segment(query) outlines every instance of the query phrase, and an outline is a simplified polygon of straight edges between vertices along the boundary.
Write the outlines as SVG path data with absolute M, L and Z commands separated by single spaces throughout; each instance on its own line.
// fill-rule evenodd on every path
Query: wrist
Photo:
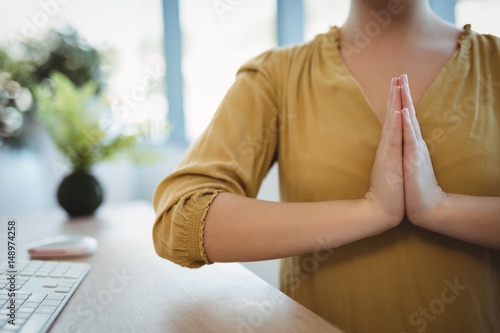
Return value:
M 425 229 L 433 230 L 435 225 L 441 224 L 442 222 L 446 220 L 446 216 L 449 212 L 449 205 L 447 204 L 449 199 L 448 194 L 441 190 L 439 194 L 440 195 L 436 195 L 436 199 L 429 209 L 425 211 L 418 214 L 408 214 L 408 218 L 413 224 Z
M 377 226 L 380 230 L 380 232 L 393 228 L 400 224 L 404 216 L 404 210 L 392 213 L 387 212 L 376 202 L 370 192 L 365 195 L 364 199 L 360 199 L 360 209 L 365 213 L 365 218 L 368 222 Z

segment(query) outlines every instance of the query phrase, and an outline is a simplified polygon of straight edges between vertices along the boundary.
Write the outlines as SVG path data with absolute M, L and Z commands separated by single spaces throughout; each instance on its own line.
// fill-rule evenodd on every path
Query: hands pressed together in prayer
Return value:
M 420 227 L 471 243 L 500 250 L 500 196 L 473 196 L 445 193 L 436 180 L 429 151 L 423 139 L 413 103 L 407 76 L 402 74 L 399 78 L 393 78 L 391 82 L 386 118 L 371 175 L 371 184 L 365 198 L 373 208 L 384 228 L 388 229 L 397 226 L 402 220 L 405 214 L 410 222 Z
M 382 134 L 371 176 L 371 187 L 365 197 L 373 205 L 383 221 L 390 227 L 399 224 L 405 214 L 413 224 L 424 227 L 428 222 L 433 220 L 433 215 L 441 201 L 447 196 L 437 183 L 428 149 L 422 137 L 419 124 L 416 117 L 407 76 L 402 74 L 399 78 L 392 78 L 385 122 L 382 130 Z

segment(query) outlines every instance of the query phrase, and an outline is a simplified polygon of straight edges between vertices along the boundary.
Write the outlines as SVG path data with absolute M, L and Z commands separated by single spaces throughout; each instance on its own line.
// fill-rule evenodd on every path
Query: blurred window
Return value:
M 500 22 L 498 18 L 500 11 L 500 0 L 459 0 L 456 6 L 455 12 L 457 25 L 461 27 L 469 22 L 472 26 L 472 29 L 480 33 L 485 33 L 500 36 Z
M 200 135 L 210 121 L 220 102 L 234 80 L 237 69 L 249 59 L 276 45 L 276 1 L 264 0 L 255 0 L 249 1 L 237 0 L 180 0 L 180 19 L 182 34 L 183 51 L 182 56 L 182 68 L 184 79 L 184 101 L 187 136 L 191 141 Z
M 110 73 L 108 84 L 109 97 L 113 107 L 121 116 L 119 121 L 124 123 L 157 125 L 162 128 L 168 111 L 164 85 L 165 62 L 163 52 L 163 28 L 162 1 L 176 0 L 110 0 L 104 1 L 25 0 L 0 4 L 0 11 L 7 14 L 0 21 L 0 45 L 7 45 L 10 39 L 41 38 L 48 29 L 69 23 L 94 47 L 105 50 L 111 55 L 112 63 L 104 70 Z M 182 47 L 182 69 L 184 89 L 184 111 L 186 122 L 186 137 L 191 141 L 200 135 L 208 124 L 224 95 L 234 79 L 236 71 L 245 61 L 277 45 L 277 1 L 265 0 L 178 0 Z M 342 25 L 347 17 L 350 0 L 304 0 L 304 40 L 311 40 L 317 34 L 327 32 L 331 25 Z M 475 31 L 500 35 L 500 25 L 495 17 L 500 11 L 500 0 L 459 0 L 455 8 L 457 26 L 470 22 Z M 300 2 L 282 2 L 295 6 Z
M 67 25 L 73 27 L 91 46 L 103 51 L 109 63 L 102 69 L 109 74 L 107 81 L 107 98 L 116 114 L 115 120 L 120 126 L 135 125 L 144 125 L 151 129 L 155 129 L 164 125 L 168 108 L 164 92 L 164 83 L 165 63 L 163 53 L 163 32 L 161 0 L 108 0 L 104 1 L 92 0 L 85 1 L 53 0 L 25 0 L 21 1 L 3 1 L 0 5 L 0 10 L 3 14 L 0 23 L 0 44 L 12 50 L 12 41 L 42 40 L 49 29 L 63 29 Z
M 341 26 L 347 18 L 350 5 L 350 1 L 333 0 L 304 0 L 305 10 L 305 22 L 304 31 L 305 40 L 311 40 L 318 34 L 324 33 L 328 32 L 330 26 L 335 26 L 333 25 Z

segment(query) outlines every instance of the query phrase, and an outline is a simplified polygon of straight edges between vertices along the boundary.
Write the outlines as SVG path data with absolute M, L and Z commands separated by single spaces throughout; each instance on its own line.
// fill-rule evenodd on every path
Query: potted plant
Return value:
M 36 137 L 33 136 L 35 113 L 32 92 L 33 87 L 49 77 L 55 71 L 61 72 L 79 87 L 89 81 L 95 82 L 98 91 L 104 90 L 105 75 L 101 69 L 103 64 L 110 66 L 110 62 L 107 58 L 111 50 L 98 50 L 89 45 L 76 30 L 68 25 L 59 28 L 50 30 L 40 39 L 24 41 L 19 40 L 10 47 L 3 49 L 0 45 L 0 147 L 5 146 L 16 149 L 31 148 Z
M 45 125 L 57 148 L 67 159 L 73 171 L 63 179 L 57 191 L 57 198 L 59 203 L 67 212 L 71 216 L 80 216 L 92 214 L 103 201 L 103 189 L 91 172 L 92 166 L 97 162 L 109 159 L 119 151 L 133 148 L 137 141 L 141 137 L 141 133 L 130 134 L 116 133 L 112 134 L 109 128 L 102 128 L 101 123 L 102 118 L 99 114 L 102 109 L 103 100 L 97 92 L 97 86 L 92 80 L 79 87 L 75 86 L 70 79 L 60 73 L 56 72 L 51 75 L 50 84 L 35 86 L 34 93 L 36 98 L 38 115 L 41 121 Z

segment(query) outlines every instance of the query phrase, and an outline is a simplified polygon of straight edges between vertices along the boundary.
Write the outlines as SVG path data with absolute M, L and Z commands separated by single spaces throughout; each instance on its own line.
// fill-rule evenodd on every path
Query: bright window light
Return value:
M 13 39 L 22 40 L 33 39 L 39 41 L 50 28 L 57 28 L 69 23 L 92 46 L 100 50 L 106 50 L 111 53 L 112 64 L 102 70 L 110 73 L 107 83 L 107 96 L 115 114 L 115 120 L 119 126 L 140 125 L 156 128 L 165 122 L 168 108 L 164 88 L 165 62 L 163 54 L 163 22 L 161 0 L 108 0 L 104 1 L 92 0 L 85 1 L 49 0 L 25 0 L 12 2 L 1 2 L 0 12 L 4 13 L 0 22 L 0 42 L 4 47 Z
M 341 26 L 347 18 L 351 1 L 327 0 L 304 0 L 305 16 L 305 31 L 304 36 L 306 41 L 313 39 L 318 34 L 329 32 L 329 27 L 336 25 Z
M 472 25 L 472 29 L 480 33 L 492 34 L 500 37 L 500 22 L 497 17 L 500 13 L 500 0 L 462 0 L 457 3 L 455 12 L 456 16 L 457 25 L 462 26 L 468 23 Z
M 184 99 L 187 133 L 188 138 L 192 140 L 199 136 L 209 123 L 220 102 L 234 80 L 237 69 L 249 59 L 276 45 L 276 1 L 265 0 L 237 1 L 219 0 L 221 1 L 180 0 L 180 18 L 182 33 L 183 52 L 182 54 L 185 98 Z

